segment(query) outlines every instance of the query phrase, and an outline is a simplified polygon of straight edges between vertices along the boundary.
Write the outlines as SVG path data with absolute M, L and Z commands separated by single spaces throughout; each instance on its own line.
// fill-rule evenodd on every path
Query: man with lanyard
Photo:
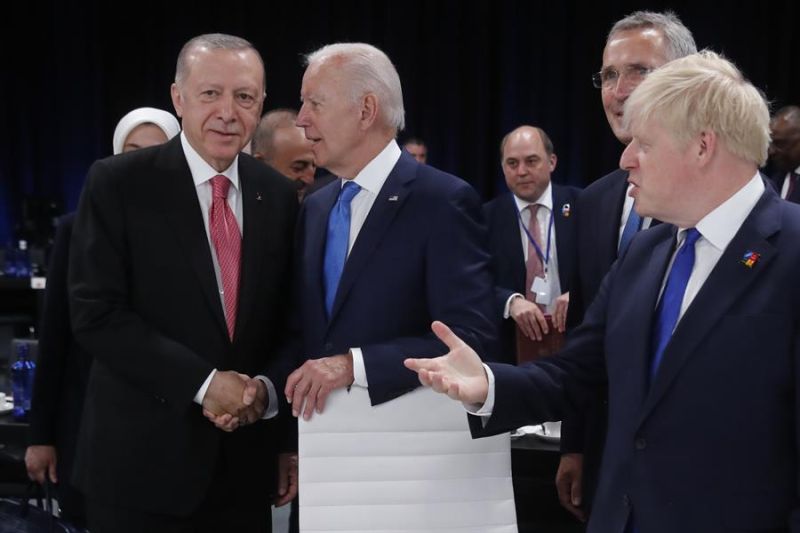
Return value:
M 564 332 L 569 299 L 568 285 L 575 263 L 574 228 L 572 211 L 579 189 L 550 183 L 557 161 L 550 138 L 540 127 L 522 126 L 505 135 L 501 143 L 501 164 L 510 194 L 503 195 L 486 204 L 484 210 L 490 236 L 491 264 L 495 281 L 495 310 L 504 319 L 501 335 L 502 350 L 498 353 L 511 362 L 516 350 L 514 339 L 516 326 L 529 339 L 539 341 L 553 328 Z M 552 321 L 548 325 L 548 314 Z

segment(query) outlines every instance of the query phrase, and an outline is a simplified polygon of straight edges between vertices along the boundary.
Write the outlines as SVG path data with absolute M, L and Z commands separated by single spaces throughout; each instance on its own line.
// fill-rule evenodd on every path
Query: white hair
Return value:
M 343 76 L 349 85 L 351 96 L 354 101 L 360 100 L 365 94 L 372 93 L 378 98 L 381 120 L 397 132 L 404 128 L 405 121 L 402 91 L 399 75 L 391 61 L 385 53 L 370 44 L 362 43 L 338 43 L 325 46 L 307 55 L 305 61 L 307 66 L 312 66 L 332 58 L 340 59 L 341 63 L 336 67 L 344 72 Z

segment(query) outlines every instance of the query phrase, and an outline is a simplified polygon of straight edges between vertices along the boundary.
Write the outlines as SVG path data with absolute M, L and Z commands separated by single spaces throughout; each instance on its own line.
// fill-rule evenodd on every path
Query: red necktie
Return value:
M 237 309 L 240 269 L 241 247 L 241 236 L 236 219 L 227 202 L 227 195 L 231 182 L 224 175 L 217 175 L 211 179 L 213 194 L 213 198 L 209 214 L 209 224 L 210 232 L 221 274 L 225 314 L 229 337 L 233 340 Z
M 529 301 L 536 302 L 536 295 L 531 290 L 534 279 L 538 277 L 543 277 L 544 273 L 543 263 L 535 247 L 528 237 L 527 247 L 528 251 L 526 265 L 526 296 Z M 530 235 L 541 248 L 541 231 L 537 216 L 539 208 L 539 204 L 531 204 L 525 209 L 528 209 L 530 216 L 528 224 L 528 230 Z

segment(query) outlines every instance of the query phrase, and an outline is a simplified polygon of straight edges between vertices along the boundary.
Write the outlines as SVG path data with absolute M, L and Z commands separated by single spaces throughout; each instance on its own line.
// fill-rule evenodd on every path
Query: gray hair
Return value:
M 666 40 L 666 58 L 668 62 L 697 52 L 697 48 L 691 31 L 683 24 L 675 13 L 671 11 L 666 11 L 662 13 L 647 11 L 637 11 L 616 22 L 609 32 L 607 42 L 618 32 L 646 28 L 653 28 L 661 31 Z
M 242 38 L 232 35 L 217 33 L 205 34 L 190 39 L 182 48 L 178 56 L 176 67 L 175 80 L 176 85 L 180 86 L 189 74 L 189 63 L 188 59 L 191 52 L 197 48 L 205 48 L 213 50 L 251 50 L 258 58 L 262 66 L 262 85 L 265 89 L 265 71 L 264 62 L 260 54 L 250 42 Z
M 704 130 L 713 130 L 731 153 L 758 166 L 763 166 L 766 160 L 770 137 L 768 105 L 762 93 L 747 80 L 733 63 L 710 51 L 704 51 L 668 63 L 653 72 L 636 88 L 625 103 L 624 114 L 625 127 L 629 128 L 632 121 L 642 125 L 650 119 L 659 120 L 678 142 L 683 145 Z
M 399 76 L 393 64 L 386 54 L 374 46 L 364 43 L 338 43 L 325 46 L 305 56 L 305 66 L 311 66 L 332 58 L 339 58 L 342 63 L 337 65 L 349 85 L 352 99 L 358 102 L 365 94 L 374 93 L 379 101 L 379 110 L 384 124 L 393 128 L 397 132 L 404 128 L 405 122 L 402 90 Z
M 279 129 L 290 127 L 296 127 L 297 111 L 287 108 L 279 108 L 266 113 L 261 119 L 255 131 L 251 144 L 251 152 L 254 154 L 261 153 L 268 162 L 274 157 L 274 151 L 273 140 L 275 132 Z

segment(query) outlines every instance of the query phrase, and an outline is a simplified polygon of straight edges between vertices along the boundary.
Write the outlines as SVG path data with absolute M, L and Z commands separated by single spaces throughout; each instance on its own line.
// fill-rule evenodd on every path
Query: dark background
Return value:
M 406 135 L 421 136 L 429 146 L 429 163 L 467 179 L 487 200 L 504 189 L 497 146 L 502 135 L 517 125 L 529 123 L 543 127 L 552 137 L 560 160 L 553 179 L 582 187 L 615 167 L 622 148 L 608 129 L 597 90 L 590 85 L 590 73 L 599 70 L 606 33 L 614 21 L 636 9 L 674 10 L 694 34 L 699 47 L 710 47 L 734 60 L 776 106 L 800 102 L 800 66 L 795 58 L 800 47 L 798 1 L 660 2 L 607 1 L 591 6 L 579 2 L 418 0 L 395 2 L 359 0 L 258 2 L 174 3 L 165 0 L 158 3 L 77 3 L 46 1 L 5 7 L 0 26 L 0 226 L 0 247 L 31 228 L 20 227 L 25 217 L 48 219 L 53 213 L 75 209 L 86 171 L 93 160 L 111 154 L 111 139 L 116 122 L 130 109 L 147 105 L 172 110 L 169 94 L 177 54 L 185 40 L 204 32 L 234 33 L 255 43 L 267 65 L 267 108 L 297 105 L 302 72 L 301 55 L 333 41 L 367 41 L 386 51 L 397 67 L 403 84 L 407 121 Z

